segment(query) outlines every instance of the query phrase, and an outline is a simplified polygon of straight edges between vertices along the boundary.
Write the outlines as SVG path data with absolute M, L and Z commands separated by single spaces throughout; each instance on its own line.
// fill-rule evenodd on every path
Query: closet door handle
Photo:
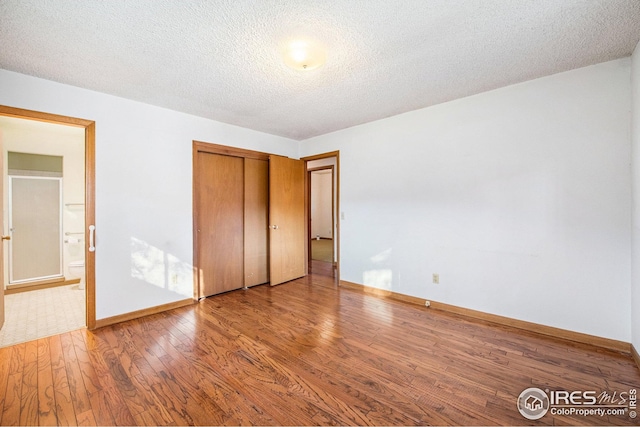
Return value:
M 95 225 L 90 225 L 89 228 L 89 252 L 95 252 L 95 244 L 94 239 L 95 229 L 96 229 Z
M 273 229 L 275 230 L 279 228 L 278 225 L 273 225 L 269 227 Z

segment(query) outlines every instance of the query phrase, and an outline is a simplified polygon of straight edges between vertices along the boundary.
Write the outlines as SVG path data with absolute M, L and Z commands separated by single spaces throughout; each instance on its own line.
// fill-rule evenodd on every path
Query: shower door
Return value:
M 62 178 L 54 177 L 28 176 L 9 176 L 9 224 L 11 236 L 9 260 L 9 284 L 16 284 L 62 277 L 62 210 Z

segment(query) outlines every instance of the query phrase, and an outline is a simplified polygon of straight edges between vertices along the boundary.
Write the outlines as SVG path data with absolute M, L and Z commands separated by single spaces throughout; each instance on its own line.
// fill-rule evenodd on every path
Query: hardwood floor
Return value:
M 314 260 L 310 260 L 309 265 L 309 273 L 315 276 L 326 276 L 332 278 L 336 278 L 336 270 L 331 262 L 326 262 Z
M 194 305 L 92 331 L 81 330 L 0 349 L 0 425 L 249 425 L 426 425 L 557 425 L 635 425 L 628 416 L 557 416 L 549 413 L 536 422 L 522 418 L 516 407 L 516 398 L 526 388 L 621 392 L 640 387 L 640 373 L 630 356 L 464 318 L 336 287 L 331 278 L 314 275 L 272 288 L 260 286 L 219 295 Z

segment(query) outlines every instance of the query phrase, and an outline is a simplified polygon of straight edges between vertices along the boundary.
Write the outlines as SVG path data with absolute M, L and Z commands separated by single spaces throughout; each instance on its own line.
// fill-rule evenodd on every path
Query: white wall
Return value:
M 295 141 L 103 94 L 7 71 L 0 69 L 0 104 L 8 106 L 88 119 L 96 121 L 96 314 L 99 319 L 171 302 L 193 296 L 192 249 L 192 139 L 296 157 L 299 144 Z
M 303 141 L 300 150 L 302 156 L 340 150 L 341 170 L 341 210 L 345 216 L 341 223 L 341 279 L 495 314 L 624 341 L 631 341 L 630 266 L 631 225 L 630 168 L 630 58 L 626 58 L 526 82 Z M 431 284 L 432 273 L 440 274 L 440 285 Z
M 341 226 L 342 279 L 501 315 L 625 341 L 631 341 L 631 263 L 630 86 L 631 59 L 626 58 L 531 81 L 371 123 L 298 143 L 282 138 L 0 69 L 0 104 L 96 120 L 97 319 L 192 297 L 192 139 L 297 157 L 337 150 L 341 151 L 341 210 L 346 214 Z M 440 273 L 440 285 L 431 284 L 431 273 Z M 638 283 L 634 282 L 634 306 L 638 306 Z M 638 329 L 634 329 L 634 344 L 639 347 Z M 634 129 L 639 128 L 637 112 L 634 117 Z
M 0 130 L 3 134 L 4 178 L 4 234 L 8 233 L 8 203 L 9 183 L 7 175 L 7 155 L 8 151 L 37 154 L 63 156 L 63 233 L 84 232 L 84 207 L 75 205 L 66 206 L 70 203 L 83 203 L 85 186 L 84 175 L 84 129 L 81 128 L 7 117 L 0 117 Z M 73 278 L 68 269 L 68 262 L 84 260 L 84 253 L 83 242 L 77 243 L 68 243 L 63 243 L 63 273 L 66 278 Z M 5 284 L 8 284 L 8 250 L 5 250 Z M 63 236 L 67 241 L 69 237 L 83 239 L 82 235 Z
M 632 280 L 631 303 L 632 311 L 631 315 L 632 331 L 632 343 L 637 351 L 640 351 L 640 42 L 636 47 L 632 57 L 631 79 L 632 101 L 631 133 L 632 145 L 632 185 L 633 199 L 632 222 L 633 233 L 632 234 Z

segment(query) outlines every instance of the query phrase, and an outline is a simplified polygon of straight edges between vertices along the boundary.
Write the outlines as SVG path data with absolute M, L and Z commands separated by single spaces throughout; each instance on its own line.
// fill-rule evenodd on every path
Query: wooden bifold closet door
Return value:
M 246 287 L 263 284 L 269 281 L 268 259 L 269 251 L 268 233 L 269 179 L 269 161 L 246 158 L 244 163 L 244 282 Z
M 200 298 L 243 287 L 244 279 L 243 271 L 244 253 L 243 226 L 244 208 L 244 185 L 243 158 L 200 152 L 198 156 L 198 204 L 200 219 L 198 226 L 198 249 Z
M 194 257 L 196 269 L 196 296 L 200 298 L 269 282 L 273 286 L 306 275 L 306 223 L 304 209 L 304 161 L 208 144 L 194 142 Z

